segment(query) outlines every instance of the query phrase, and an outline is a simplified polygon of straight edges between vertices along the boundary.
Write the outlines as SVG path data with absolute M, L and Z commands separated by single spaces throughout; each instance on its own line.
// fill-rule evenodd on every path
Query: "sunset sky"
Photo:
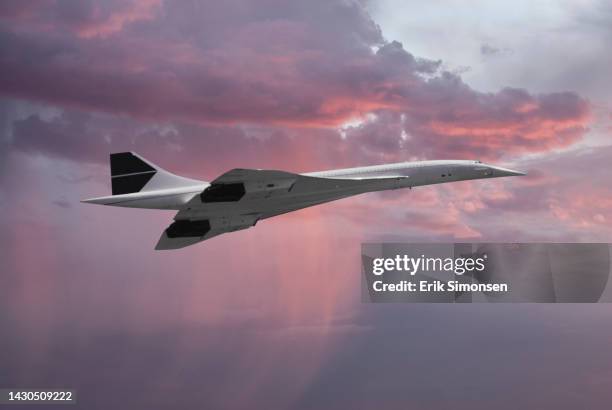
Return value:
M 612 380 L 612 309 L 606 305 L 362 305 L 360 297 L 360 243 L 386 241 L 612 242 L 612 52 L 612 6 L 604 0 L 489 2 L 388 0 L 70 1 L 2 0 L 0 10 L 0 387 L 72 387 L 83 408 L 434 409 L 609 408 Z M 231 168 L 266 168 L 300 172 L 424 159 L 476 159 L 529 172 L 527 177 L 467 182 L 360 196 L 260 222 L 256 228 L 226 235 L 180 251 L 158 252 L 152 250 L 174 213 L 85 205 L 79 199 L 110 194 L 108 153 L 132 150 L 175 173 L 209 181 Z

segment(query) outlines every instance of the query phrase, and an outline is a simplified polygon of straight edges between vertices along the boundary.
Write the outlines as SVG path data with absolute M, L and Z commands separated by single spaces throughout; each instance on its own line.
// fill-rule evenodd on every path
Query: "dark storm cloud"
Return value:
M 5 29 L 3 41 L 5 73 L 2 85 L 3 91 L 16 95 L 147 117 L 184 118 L 200 121 L 320 121 L 336 114 L 321 112 L 325 96 L 317 83 L 306 84 L 302 71 L 307 70 L 320 60 L 331 69 L 345 58 L 366 55 L 369 45 L 382 42 L 380 32 L 358 4 L 321 2 L 317 5 L 271 1 L 252 5 L 235 2 L 222 6 L 218 3 L 167 3 L 156 21 L 129 26 L 129 30 L 112 34 L 114 38 L 96 37 L 86 39 L 53 29 L 57 21 L 49 17 L 50 30 L 41 25 L 20 34 L 16 23 Z M 40 18 L 45 21 L 45 10 L 41 5 Z M 27 64 L 34 60 L 36 65 Z
M 83 109 L 125 114 L 148 121 L 232 124 L 244 122 L 293 127 L 333 127 L 371 112 L 385 111 L 404 114 L 406 132 L 428 143 L 413 147 L 416 152 L 424 145 L 432 147 L 421 155 L 441 154 L 441 146 L 448 146 L 461 155 L 470 150 L 489 157 L 499 156 L 501 150 L 510 154 L 547 150 L 566 146 L 579 140 L 585 132 L 589 114 L 589 104 L 576 94 L 565 92 L 537 95 L 518 89 L 504 89 L 495 93 L 482 93 L 472 89 L 457 75 L 441 70 L 441 62 L 418 58 L 407 52 L 399 42 L 385 42 L 378 27 L 358 2 L 336 2 L 298 3 L 270 0 L 255 5 L 238 1 L 222 4 L 217 2 L 109 3 L 101 10 L 95 7 L 66 14 L 57 6 L 46 3 L 32 5 L 25 11 L 7 10 L 0 36 L 2 73 L 0 88 L 5 95 Z

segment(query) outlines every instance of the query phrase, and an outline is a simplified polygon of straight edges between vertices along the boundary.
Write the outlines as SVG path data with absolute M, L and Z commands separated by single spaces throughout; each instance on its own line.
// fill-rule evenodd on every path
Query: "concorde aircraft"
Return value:
M 221 175 L 211 182 L 196 180 L 175 175 L 155 165 L 133 152 L 123 152 L 110 155 L 112 195 L 84 200 L 82 202 L 123 207 L 178 210 L 173 223 L 164 231 L 155 248 L 161 250 L 182 248 L 224 233 L 245 229 L 253 226 L 260 220 L 308 207 L 364 193 L 466 180 L 525 175 L 525 173 L 469 160 L 439 160 L 397 163 L 305 173 L 300 174 L 276 170 L 235 168 Z

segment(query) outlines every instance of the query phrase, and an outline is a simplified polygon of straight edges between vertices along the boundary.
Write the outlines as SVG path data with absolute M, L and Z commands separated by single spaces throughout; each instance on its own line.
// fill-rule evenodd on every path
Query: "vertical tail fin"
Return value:
M 112 195 L 118 195 L 137 192 L 141 191 L 157 172 L 156 168 L 142 159 L 130 152 L 123 152 L 110 154 L 110 162 L 112 190 Z
M 110 153 L 111 182 L 112 188 L 112 195 L 119 195 L 143 191 L 179 187 L 200 184 L 203 182 L 178 176 L 171 173 L 155 165 L 141 157 L 137 154 L 132 152 Z

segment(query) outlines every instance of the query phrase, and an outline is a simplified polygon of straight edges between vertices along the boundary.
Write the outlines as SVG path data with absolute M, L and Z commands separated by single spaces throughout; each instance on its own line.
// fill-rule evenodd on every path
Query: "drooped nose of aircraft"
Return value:
M 506 168 L 496 166 L 488 165 L 488 166 L 492 173 L 492 177 L 518 176 L 522 176 L 527 175 L 526 172 L 523 172 Z

